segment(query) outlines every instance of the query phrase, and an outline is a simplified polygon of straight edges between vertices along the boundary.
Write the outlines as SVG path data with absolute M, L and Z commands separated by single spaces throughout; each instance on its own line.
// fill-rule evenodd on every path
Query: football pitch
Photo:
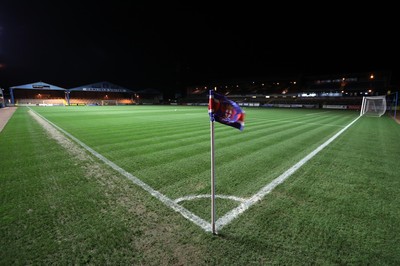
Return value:
M 215 123 L 215 157 L 217 236 L 210 235 L 210 123 L 206 107 L 182 106 L 82 106 L 78 107 L 20 107 L 0 134 L 1 247 L 0 264 L 114 264 L 177 265 L 320 264 L 398 264 L 400 260 L 400 197 L 400 126 L 388 117 L 360 117 L 357 111 L 246 108 L 245 130 L 241 131 Z

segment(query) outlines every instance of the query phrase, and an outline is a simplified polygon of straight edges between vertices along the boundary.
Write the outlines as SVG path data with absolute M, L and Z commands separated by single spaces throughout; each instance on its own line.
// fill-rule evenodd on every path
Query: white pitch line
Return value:
M 129 179 L 134 183 L 142 188 L 167 206 L 176 211 L 186 218 L 200 227 L 207 232 L 211 232 L 211 224 L 183 207 L 177 204 L 180 201 L 212 196 L 210 195 L 187 196 L 173 200 L 158 192 L 142 181 L 103 156 L 95 151 L 75 137 L 34 111 L 28 107 L 33 112 L 48 123 L 73 140 L 96 157 Z M 283 182 L 303 165 L 334 140 L 358 120 L 362 116 L 359 116 L 349 124 L 324 143 L 317 148 L 293 166 L 260 190 L 248 200 L 233 196 L 227 196 L 221 195 L 215 197 L 234 200 L 242 202 L 238 207 L 232 210 L 216 221 L 216 228 L 218 231 L 235 219 L 241 214 L 263 198 L 277 186 Z
M 181 206 L 176 203 L 171 199 L 154 189 L 142 181 L 114 163 L 103 156 L 82 142 L 66 131 L 45 118 L 30 108 L 28 108 L 42 119 L 67 136 L 85 149 L 93 155 L 115 170 L 121 174 L 126 177 L 134 183 L 142 188 L 167 206 L 179 213 L 186 218 L 206 231 L 211 231 L 211 224 L 196 215 L 185 208 Z
M 209 194 L 205 194 L 201 195 L 190 195 L 173 200 L 175 201 L 173 202 L 178 203 L 184 201 L 199 199 L 204 198 L 211 198 L 211 195 Z M 246 200 L 246 199 L 234 196 L 221 195 L 217 195 L 215 196 L 216 198 L 227 199 L 241 202 L 245 202 Z
M 269 193 L 277 186 L 282 183 L 296 171 L 313 157 L 324 148 L 327 146 L 339 136 L 360 118 L 362 116 L 359 116 L 345 127 L 325 142 L 318 147 L 313 151 L 298 162 L 282 174 L 260 190 L 248 200 L 244 202 L 234 209 L 227 213 L 222 217 L 216 221 L 216 226 L 217 230 L 222 228 L 231 222 L 241 214 L 263 198 Z

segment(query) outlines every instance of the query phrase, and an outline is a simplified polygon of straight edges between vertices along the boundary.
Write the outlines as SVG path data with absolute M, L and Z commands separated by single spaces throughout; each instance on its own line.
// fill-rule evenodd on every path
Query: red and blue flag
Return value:
M 242 131 L 244 127 L 244 123 L 245 113 L 240 107 L 237 103 L 229 99 L 225 96 L 217 93 L 212 90 L 210 90 L 209 94 L 209 98 L 208 111 L 212 122 L 216 121 L 223 124 L 234 127 Z

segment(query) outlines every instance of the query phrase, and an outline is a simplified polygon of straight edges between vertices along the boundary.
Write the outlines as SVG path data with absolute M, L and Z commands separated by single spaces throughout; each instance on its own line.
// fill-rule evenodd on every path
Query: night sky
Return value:
M 201 2 L 187 3 L 161 3 L 145 1 L 39 1 L 13 1 L 0 2 L 0 88 L 40 81 L 67 88 L 103 81 L 109 81 L 133 90 L 155 88 L 169 93 L 188 85 L 201 84 L 210 80 L 251 78 L 306 74 L 323 74 L 388 70 L 393 71 L 392 84 L 397 85 L 400 66 L 400 47 L 395 41 L 399 23 L 393 7 L 387 6 L 383 7 L 375 6 L 354 9 L 344 6 L 336 7 L 337 3 L 326 3 L 322 6 L 296 6 L 288 3 L 272 6 L 267 2 L 257 5 L 242 3 L 236 5 L 229 3 L 214 5 Z

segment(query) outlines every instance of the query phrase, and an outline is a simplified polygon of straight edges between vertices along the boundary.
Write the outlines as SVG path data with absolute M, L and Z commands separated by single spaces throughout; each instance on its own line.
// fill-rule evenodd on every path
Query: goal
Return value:
M 382 96 L 367 96 L 363 97 L 361 109 L 360 116 L 364 115 L 369 116 L 381 117 L 386 111 L 386 96 L 384 95 Z

